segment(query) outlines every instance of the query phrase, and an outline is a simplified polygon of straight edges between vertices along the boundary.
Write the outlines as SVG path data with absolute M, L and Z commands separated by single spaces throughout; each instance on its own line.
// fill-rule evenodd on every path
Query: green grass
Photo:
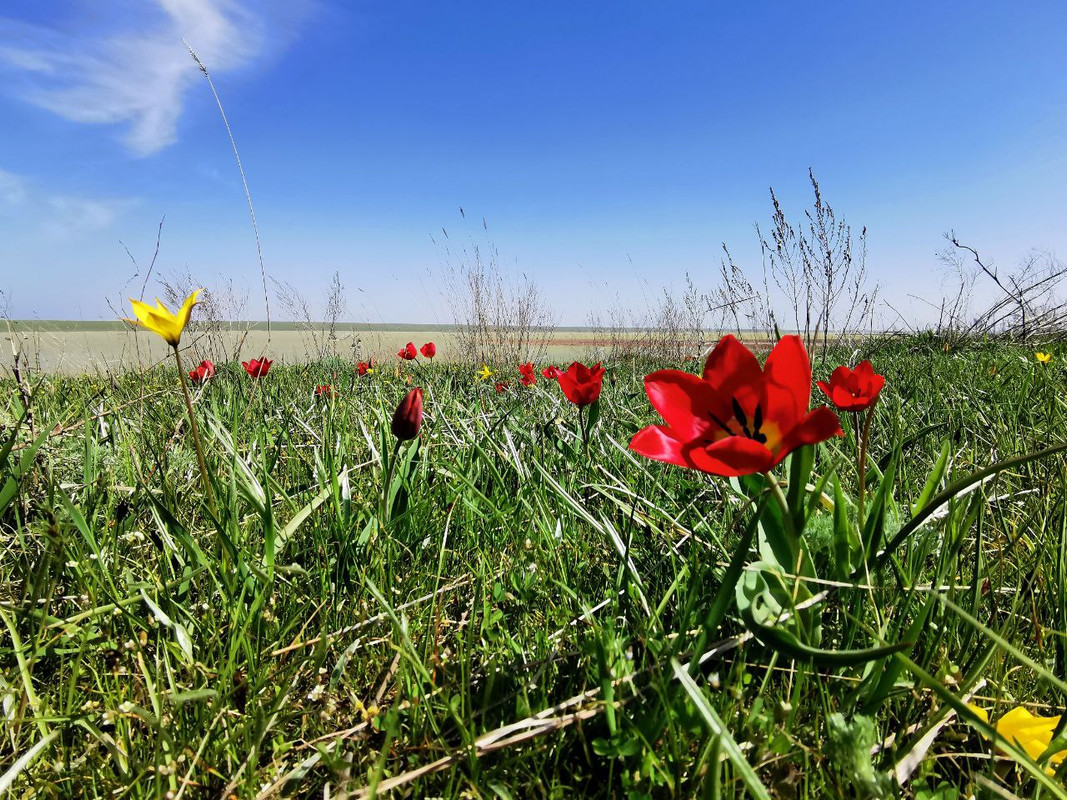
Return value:
M 114 379 L 45 376 L 32 386 L 32 423 L 11 380 L 4 384 L 0 412 L 0 654 L 3 719 L 0 772 L 20 797 L 194 797 L 353 796 L 394 789 L 397 796 L 532 797 L 1064 797 L 1061 781 L 1000 751 L 957 715 L 969 701 L 989 709 L 993 721 L 1017 704 L 1049 716 L 1063 707 L 1067 572 L 1063 453 L 1016 461 L 962 492 L 957 480 L 995 464 L 1064 443 L 1064 379 L 1060 354 L 1043 370 L 1027 351 L 993 343 L 945 353 L 936 339 L 924 337 L 869 344 L 869 354 L 888 382 L 873 425 L 869 472 L 877 543 L 901 542 L 857 571 L 845 539 L 855 523 L 855 445 L 848 417 L 845 437 L 819 446 L 809 482 L 824 489 L 826 504 L 797 484 L 785 490 L 812 502 L 803 537 L 816 578 L 799 589 L 815 601 L 775 635 L 740 615 L 733 584 L 751 578 L 759 539 L 747 485 L 641 459 L 625 447 L 636 429 L 657 420 L 641 388 L 644 373 L 665 365 L 610 364 L 597 424 L 583 453 L 575 410 L 549 381 L 499 394 L 461 365 L 386 368 L 357 381 L 343 362 L 279 368 L 255 384 L 231 364 L 195 398 L 219 515 L 208 513 L 173 369 L 126 373 Z M 388 421 L 410 384 L 424 387 L 427 413 L 419 442 L 402 447 L 384 516 L 381 481 L 394 448 Z M 339 389 L 334 402 L 315 402 L 312 389 L 325 382 Z M 903 789 L 894 783 L 914 762 Z

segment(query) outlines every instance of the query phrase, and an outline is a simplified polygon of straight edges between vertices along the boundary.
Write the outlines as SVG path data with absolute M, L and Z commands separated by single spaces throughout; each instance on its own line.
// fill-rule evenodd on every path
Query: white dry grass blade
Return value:
M 14 762 L 10 768 L 0 777 L 0 795 L 4 795 L 11 787 L 18 777 L 41 752 L 45 750 L 58 735 L 60 731 L 54 730 L 41 739 Z
M 893 774 L 898 785 L 902 787 L 908 782 L 945 726 L 957 716 L 955 710 L 949 707 L 943 717 L 935 724 L 898 760 L 893 769 Z M 961 698 L 962 702 L 969 703 L 975 694 L 981 690 L 986 684 L 986 680 L 982 679 L 975 685 L 973 689 Z M 882 744 L 886 747 L 886 742 L 893 743 L 888 739 Z M 875 752 L 884 748 L 874 748 Z
M 739 746 L 727 729 L 722 720 L 714 710 L 687 671 L 676 659 L 672 658 L 671 663 L 675 675 L 698 710 L 713 735 L 719 737 L 721 749 L 733 765 L 742 781 L 753 796 L 762 800 L 771 800 L 771 796 L 745 758 Z

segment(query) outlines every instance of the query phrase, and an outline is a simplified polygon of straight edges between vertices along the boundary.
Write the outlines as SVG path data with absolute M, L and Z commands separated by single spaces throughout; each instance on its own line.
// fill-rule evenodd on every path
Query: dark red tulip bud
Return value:
M 416 387 L 409 391 L 397 408 L 392 421 L 391 430 L 394 436 L 400 441 L 410 440 L 418 435 L 422 423 L 423 411 L 423 394 L 421 388 Z

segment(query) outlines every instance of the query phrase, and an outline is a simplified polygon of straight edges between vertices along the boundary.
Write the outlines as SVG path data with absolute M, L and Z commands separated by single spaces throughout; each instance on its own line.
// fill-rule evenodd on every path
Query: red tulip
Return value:
M 526 386 L 533 386 L 536 382 L 536 371 L 534 365 L 528 362 L 527 363 L 519 365 L 518 370 L 521 376 L 521 383 Z
M 267 374 L 273 362 L 263 357 L 259 359 L 253 359 L 247 362 L 242 362 L 243 367 L 250 377 L 257 379 Z
M 428 359 L 433 359 L 436 354 L 436 345 L 432 342 L 426 342 L 420 349 L 421 354 Z
M 855 369 L 850 369 L 846 366 L 839 366 L 831 373 L 830 382 L 818 381 L 817 385 L 838 410 L 857 412 L 865 410 L 874 405 L 885 383 L 885 377 L 874 372 L 871 362 L 865 360 L 856 365 Z
M 500 382 L 497 382 L 494 387 L 497 393 L 503 393 L 508 389 L 510 385 L 510 381 L 504 381 Z
M 189 372 L 189 376 L 193 383 L 200 384 L 215 375 L 215 369 L 213 363 L 209 360 L 204 360 L 195 368 Z
M 843 434 L 836 414 L 824 405 L 810 411 L 811 365 L 801 339 L 796 335 L 784 336 L 773 349 L 762 369 L 752 352 L 732 336 L 724 336 L 706 360 L 702 377 L 675 370 L 661 370 L 645 377 L 646 395 L 667 424 L 647 426 L 635 435 L 630 444 L 631 449 L 649 458 L 726 477 L 769 471 L 797 448 Z
M 423 414 L 423 393 L 421 388 L 417 387 L 410 390 L 398 406 L 392 419 L 391 430 L 393 434 L 399 441 L 403 441 L 415 438 L 418 434 L 421 426 Z
M 558 367 L 554 366 L 550 366 L 542 370 L 542 374 L 544 378 L 551 380 L 557 379 L 561 371 Z
M 316 385 L 315 392 L 316 397 L 328 399 L 333 399 L 336 395 L 332 385 Z
M 574 404 L 578 406 L 585 406 L 596 402 L 600 395 L 602 387 L 602 380 L 605 372 L 599 361 L 592 369 L 579 362 L 574 361 L 566 371 L 556 370 L 557 374 L 556 378 L 565 396 Z
M 397 356 L 402 359 L 407 360 L 414 360 L 417 356 L 418 353 L 413 342 L 408 342 L 406 347 L 398 351 Z
M 357 367 L 357 374 L 361 377 L 365 375 L 374 368 L 374 364 L 372 359 L 370 362 L 358 362 Z

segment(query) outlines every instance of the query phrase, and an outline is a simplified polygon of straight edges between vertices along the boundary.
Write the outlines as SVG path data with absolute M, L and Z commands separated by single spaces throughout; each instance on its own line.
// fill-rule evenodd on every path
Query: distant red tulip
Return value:
M 417 356 L 418 352 L 413 342 L 408 342 L 406 347 L 401 349 L 397 354 L 398 357 L 405 360 L 414 360 Z
M 196 384 L 200 384 L 215 375 L 215 368 L 213 364 L 210 360 L 204 360 L 195 368 L 189 372 L 189 376 L 192 382 Z
M 557 380 L 561 389 L 570 402 L 578 406 L 586 406 L 596 402 L 600 395 L 602 387 L 602 380 L 605 372 L 599 361 L 594 367 L 590 368 L 575 360 L 566 371 L 557 370 Z
M 331 399 L 335 397 L 336 393 L 332 386 L 328 384 L 326 385 L 318 385 L 315 389 L 315 394 L 317 398 Z
M 250 377 L 257 379 L 267 374 L 273 362 L 263 357 L 259 359 L 253 359 L 247 362 L 242 362 L 243 367 Z
M 829 382 L 819 381 L 817 385 L 838 410 L 856 412 L 865 410 L 874 405 L 885 383 L 885 377 L 874 372 L 871 362 L 865 360 L 856 365 L 855 369 L 850 369 L 846 366 L 839 366 L 832 373 Z
M 423 393 L 421 388 L 417 387 L 410 390 L 398 406 L 392 419 L 391 430 L 394 436 L 400 441 L 404 441 L 415 438 L 418 434 L 421 427 L 423 414 Z
M 561 371 L 558 367 L 554 366 L 550 366 L 542 370 L 542 374 L 544 378 L 551 380 L 557 379 Z
M 777 465 L 793 450 L 843 434 L 836 414 L 824 405 L 809 411 L 811 388 L 811 365 L 800 336 L 790 335 L 779 340 L 762 369 L 752 352 L 732 336 L 724 337 L 706 359 L 702 378 L 679 370 L 661 370 L 645 377 L 646 394 L 667 424 L 647 426 L 633 437 L 629 448 L 649 458 L 726 477 L 765 472 Z
M 519 365 L 518 370 L 521 377 L 521 383 L 526 386 L 533 386 L 536 382 L 536 371 L 534 365 L 530 362 Z
M 497 382 L 494 387 L 497 393 L 503 393 L 508 389 L 510 385 L 510 381 L 504 381 L 500 382 Z
M 426 342 L 420 349 L 421 354 L 426 358 L 432 360 L 436 354 L 436 345 L 432 342 Z
M 365 375 L 374 368 L 373 359 L 369 362 L 358 362 L 357 367 L 357 374 L 361 377 Z

